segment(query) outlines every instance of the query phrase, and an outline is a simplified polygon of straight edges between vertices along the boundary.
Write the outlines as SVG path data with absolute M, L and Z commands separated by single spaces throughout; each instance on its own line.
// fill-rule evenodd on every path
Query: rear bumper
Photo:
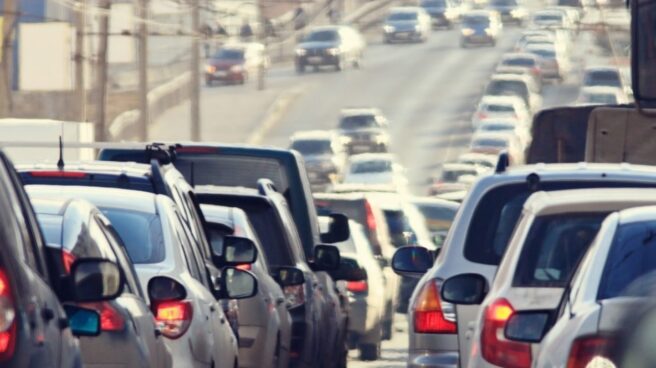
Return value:
M 407 367 L 410 368 L 458 368 L 459 358 L 458 352 L 440 352 L 428 350 L 422 351 L 411 351 L 409 355 Z
M 320 66 L 335 65 L 339 62 L 340 55 L 327 55 L 298 56 L 296 58 L 296 66 Z
M 477 35 L 466 36 L 462 36 L 461 41 L 464 44 L 486 44 L 491 43 L 495 41 L 495 37 L 485 34 L 480 34 L 482 35 L 475 34 Z
M 415 40 L 421 37 L 422 36 L 421 32 L 419 32 L 415 30 L 410 30 L 412 31 L 404 31 L 386 32 L 384 37 L 388 40 L 403 41 Z

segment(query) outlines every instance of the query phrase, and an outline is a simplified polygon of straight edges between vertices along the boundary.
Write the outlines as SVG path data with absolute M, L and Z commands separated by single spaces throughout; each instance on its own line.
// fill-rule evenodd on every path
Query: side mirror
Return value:
M 441 294 L 443 300 L 450 303 L 464 305 L 476 305 L 481 303 L 486 295 L 487 291 L 487 281 L 482 275 L 469 273 L 471 274 L 463 274 L 452 277 L 443 282 Z
M 74 301 L 79 302 L 94 302 L 114 299 L 122 293 L 124 285 L 122 272 L 118 266 L 113 262 L 108 260 L 95 258 L 84 258 L 76 261 L 72 266 L 70 276 L 73 286 Z
M 336 281 L 340 280 L 349 281 L 362 281 L 367 279 L 367 275 L 366 270 L 362 268 L 356 259 L 342 256 L 340 262 L 340 267 L 336 270 L 330 272 L 331 277 Z
M 301 285 L 305 283 L 305 277 L 303 271 L 295 267 L 279 267 L 273 276 L 278 283 L 281 287 L 294 286 Z
M 531 311 L 529 312 L 519 312 L 511 316 L 506 325 L 504 334 L 507 339 L 514 341 L 530 343 L 539 343 L 547 333 L 549 328 L 550 313 L 546 311 Z
M 250 239 L 236 236 L 225 236 L 223 241 L 224 245 L 223 255 L 224 265 L 233 265 L 250 264 L 254 263 L 257 258 L 257 249 L 254 242 Z
M 656 67 L 653 65 L 656 60 L 654 52 L 656 50 L 653 41 L 654 34 L 653 23 L 654 16 L 656 16 L 656 3 L 651 0 L 630 0 L 631 16 L 631 35 L 632 43 L 631 66 L 632 88 L 634 93 L 634 97 L 638 105 L 653 107 L 653 103 L 656 102 Z
M 227 267 L 222 270 L 220 286 L 223 298 L 226 299 L 244 299 L 252 297 L 257 293 L 258 289 L 257 281 L 254 275 L 248 271 L 243 270 L 232 267 Z
M 342 214 L 333 213 L 327 216 L 331 218 L 329 229 L 326 233 L 321 233 L 321 241 L 325 243 L 336 243 L 348 240 L 350 236 L 350 230 L 349 226 L 348 217 Z
M 314 271 L 330 271 L 337 270 L 340 266 L 340 254 L 339 250 L 336 246 L 320 244 L 314 247 L 314 261 L 311 265 Z
M 395 273 L 404 276 L 419 278 L 429 270 L 433 266 L 434 260 L 433 256 L 427 248 L 416 246 L 405 246 L 398 249 L 394 254 L 392 261 L 392 267 Z
M 177 281 L 169 277 L 163 276 L 157 276 L 150 279 L 147 286 L 148 297 L 152 303 L 167 301 L 183 300 L 187 297 L 187 293 L 185 287 Z
M 74 336 L 97 336 L 101 333 L 100 319 L 100 315 L 97 311 L 73 305 L 63 305 L 68 319 L 68 323 Z

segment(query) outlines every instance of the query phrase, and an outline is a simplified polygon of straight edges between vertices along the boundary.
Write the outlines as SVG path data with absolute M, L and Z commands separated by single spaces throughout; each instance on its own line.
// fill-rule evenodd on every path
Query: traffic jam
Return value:
M 295 80 L 327 77 L 325 73 L 346 74 L 345 69 L 375 68 L 367 44 L 376 39 L 378 49 L 397 49 L 427 42 L 441 32 L 452 32 L 459 52 L 482 54 L 503 48 L 460 128 L 468 133 L 457 153 L 450 152 L 437 169 L 422 169 L 420 184 L 403 151 L 417 143 L 406 139 L 386 105 L 341 105 L 328 125 L 312 125 L 312 116 L 284 135 L 285 145 L 238 144 L 186 139 L 144 142 L 75 142 L 57 132 L 69 123 L 0 121 L 0 367 L 201 367 L 252 368 L 433 367 L 575 368 L 656 367 L 656 114 L 651 110 L 656 100 L 656 3 L 652 0 L 562 0 L 524 3 L 520 0 L 424 0 L 390 5 L 375 27 L 364 30 L 338 22 L 311 27 L 296 44 L 288 67 Z M 212 87 L 220 81 L 248 86 L 248 75 L 271 68 L 264 45 L 228 44 L 217 51 L 203 71 L 205 90 L 219 91 L 241 87 Z M 602 35 L 611 54 L 586 55 L 590 34 Z M 552 101 L 575 84 L 575 96 L 565 106 Z M 53 127 L 56 140 L 31 142 L 32 137 Z M 70 158 L 73 149 L 90 154 L 79 160 Z M 504 35 L 510 28 L 515 33 L 510 44 Z

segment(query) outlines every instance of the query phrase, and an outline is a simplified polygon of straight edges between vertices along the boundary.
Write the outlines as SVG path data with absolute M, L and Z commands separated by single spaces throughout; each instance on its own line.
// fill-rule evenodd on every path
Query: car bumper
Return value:
M 386 32 L 384 37 L 388 40 L 399 40 L 397 41 L 405 40 L 407 41 L 411 40 L 415 40 L 421 37 L 421 32 L 419 32 L 415 30 L 410 30 L 412 31 L 402 31 Z
M 474 34 L 476 35 L 467 36 L 463 36 L 461 40 L 463 43 L 470 44 L 487 44 L 495 41 L 495 37 L 485 34 Z
M 238 72 L 224 71 L 218 71 L 213 73 L 206 73 L 205 76 L 207 80 L 214 81 L 242 81 L 245 77 L 245 73 L 242 71 Z
M 298 56 L 296 59 L 296 64 L 306 66 L 319 66 L 334 65 L 338 63 L 339 59 L 339 55 L 312 55 L 308 56 Z
M 421 351 L 412 351 L 409 353 L 407 365 L 408 368 L 458 368 L 459 358 L 458 352 L 446 351 L 442 352 L 427 350 Z

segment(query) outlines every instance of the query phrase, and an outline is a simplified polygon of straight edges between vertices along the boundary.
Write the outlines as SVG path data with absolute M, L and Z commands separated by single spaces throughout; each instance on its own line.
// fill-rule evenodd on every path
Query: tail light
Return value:
M 504 332 L 505 326 L 507 322 L 514 313 L 514 310 L 509 302 L 505 299 L 498 299 L 488 306 L 484 312 L 484 322 L 481 337 L 482 354 L 485 360 L 492 364 L 509 368 L 519 368 L 530 367 L 531 363 L 531 344 L 512 341 L 505 339 Z
M 237 265 L 235 268 L 242 270 L 250 271 L 252 269 L 252 265 L 250 264 L 239 264 L 241 265 Z
M 83 172 L 70 171 L 54 170 L 49 171 L 34 171 L 30 172 L 30 176 L 34 177 L 53 178 L 58 178 L 79 179 L 86 178 L 87 174 Z
M 0 269 L 0 362 L 9 360 L 13 356 L 16 342 L 16 325 L 15 320 L 16 312 L 14 306 L 8 277 L 4 271 L 5 270 Z
M 368 291 L 368 285 L 366 280 L 361 280 L 363 281 L 349 281 L 346 286 L 347 290 L 354 293 L 362 293 Z
M 189 328 L 191 324 L 193 312 L 193 307 L 189 301 L 169 301 L 156 304 L 155 309 L 155 320 L 163 335 L 169 338 L 174 339 L 181 337 Z
M 61 258 L 65 273 L 70 275 L 72 264 L 75 262 L 76 258 L 73 254 L 66 250 L 62 249 L 61 252 Z
M 95 310 L 99 313 L 100 317 L 100 330 L 104 332 L 115 332 L 122 331 L 125 327 L 125 320 L 123 316 L 110 304 L 106 302 L 101 302 L 97 303 L 87 303 L 81 304 L 81 306 Z
M 284 287 L 283 292 L 284 292 L 288 308 L 294 308 L 303 305 L 305 302 L 305 293 L 304 289 L 305 285 L 301 284 L 301 285 L 288 286 Z
M 531 73 L 534 75 L 538 75 L 540 72 L 541 71 L 539 67 L 532 67 L 531 69 Z
M 595 357 L 602 357 L 610 359 L 610 351 L 613 347 L 614 341 L 610 338 L 599 336 L 589 336 L 587 337 L 579 338 L 574 341 L 571 348 L 567 364 L 567 368 L 585 368 Z
M 442 302 L 439 295 L 439 283 L 435 280 L 430 280 L 423 285 L 413 306 L 413 311 L 414 331 L 418 333 L 449 334 L 455 334 L 457 331 L 455 320 L 454 308 L 452 304 Z

